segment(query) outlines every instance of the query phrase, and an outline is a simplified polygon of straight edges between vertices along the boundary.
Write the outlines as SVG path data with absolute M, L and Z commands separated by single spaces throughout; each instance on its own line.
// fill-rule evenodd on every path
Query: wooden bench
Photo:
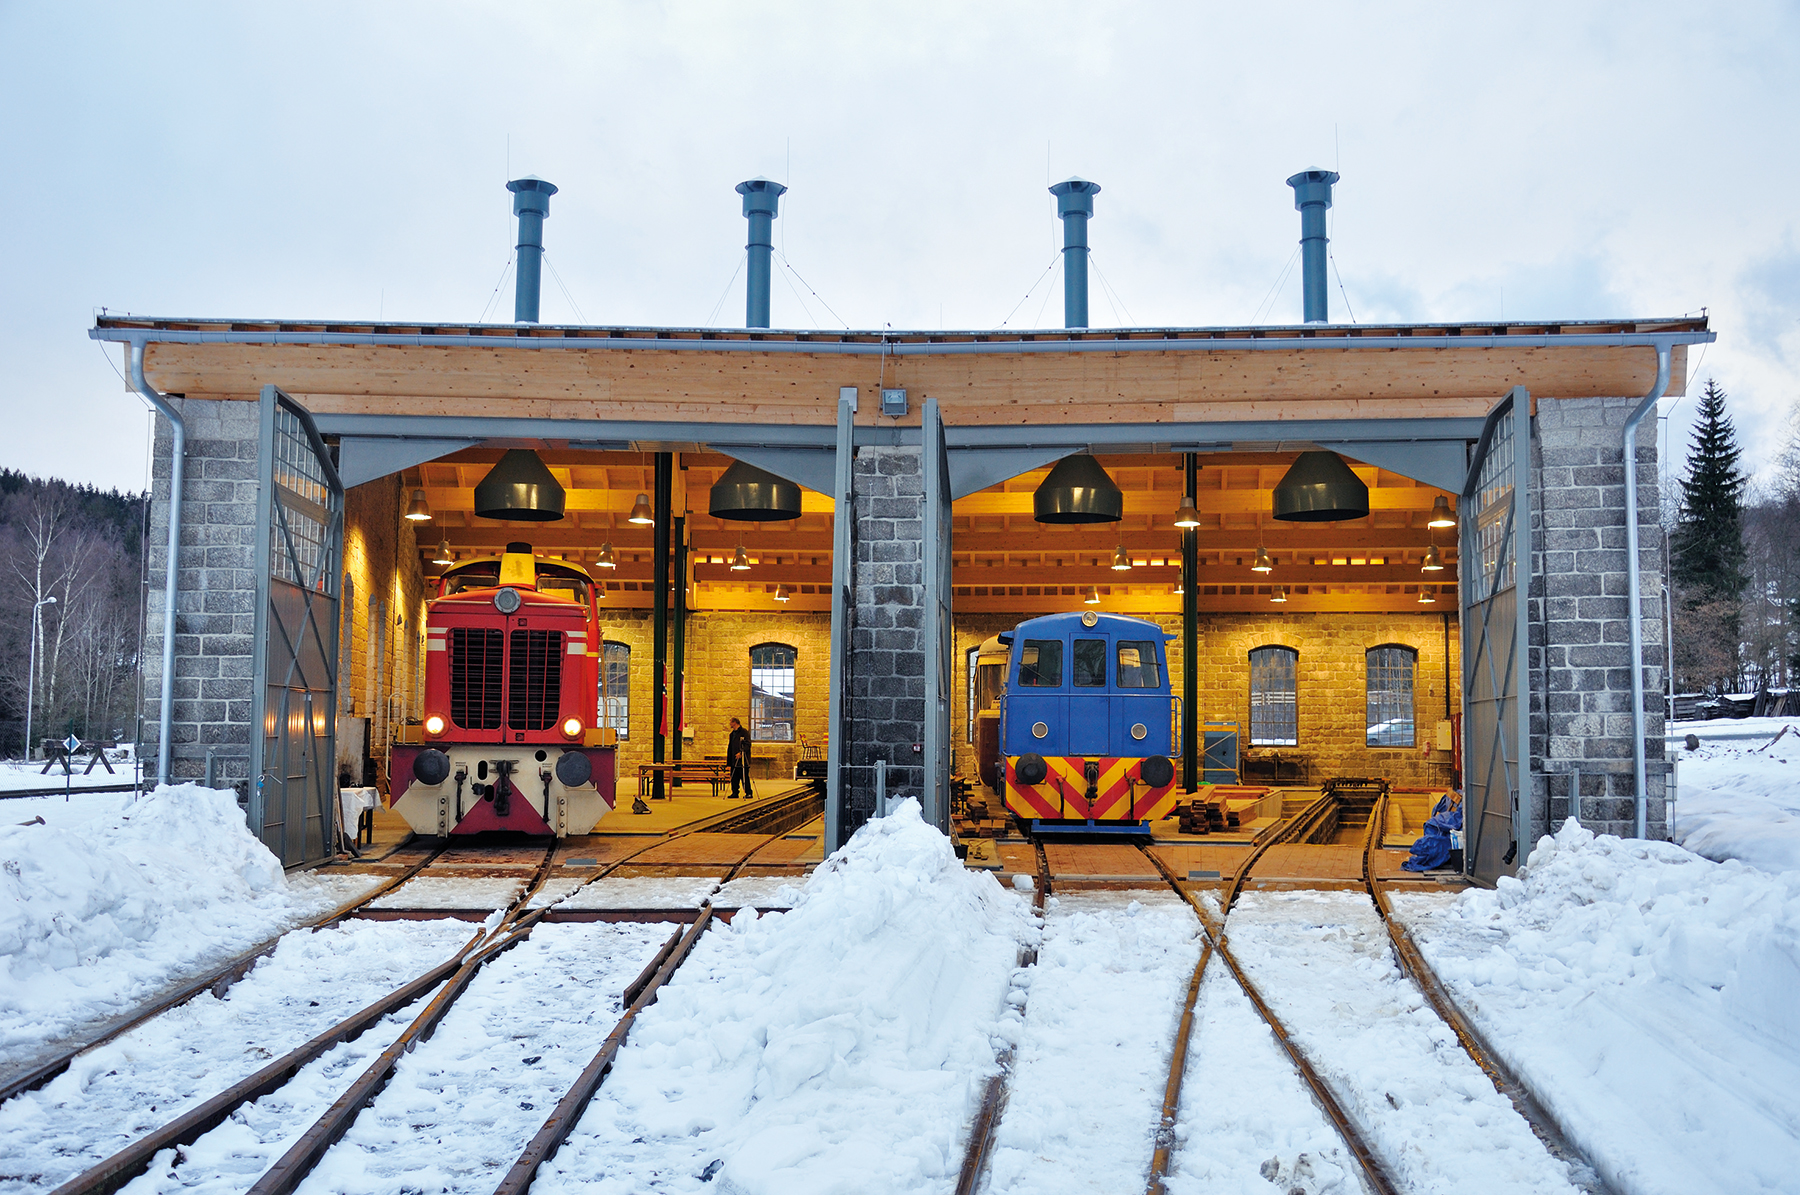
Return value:
M 691 781 L 711 783 L 713 797 L 718 798 L 730 781 L 730 768 L 724 761 L 684 760 L 659 763 L 639 764 L 640 797 L 647 796 L 652 792 L 655 776 L 660 772 L 669 784 Z

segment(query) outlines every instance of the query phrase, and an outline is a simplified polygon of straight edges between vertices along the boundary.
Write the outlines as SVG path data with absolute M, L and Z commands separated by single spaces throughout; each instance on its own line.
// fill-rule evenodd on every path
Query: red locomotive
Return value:
M 579 565 L 534 555 L 530 544 L 511 542 L 503 556 L 472 559 L 450 567 L 439 580 L 438 596 L 427 604 L 424 719 L 392 746 L 389 802 L 418 834 L 438 837 L 498 830 L 558 836 L 588 833 L 614 806 L 616 733 L 596 725 L 601 704 L 601 642 L 592 577 Z

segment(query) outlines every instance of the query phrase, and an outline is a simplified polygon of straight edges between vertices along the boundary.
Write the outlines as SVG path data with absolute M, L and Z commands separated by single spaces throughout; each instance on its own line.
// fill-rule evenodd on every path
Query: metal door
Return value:
M 1490 885 L 1502 874 L 1514 874 L 1526 845 L 1526 799 L 1529 765 L 1528 626 L 1523 602 L 1529 586 L 1530 399 L 1524 388 L 1515 388 L 1487 416 L 1462 493 L 1458 521 L 1460 540 L 1459 589 L 1463 661 L 1465 871 Z
M 941 414 L 936 400 L 928 397 L 924 403 L 921 442 L 921 464 L 924 495 L 923 530 L 925 697 L 922 809 L 925 820 L 947 833 L 949 829 L 951 738 L 950 706 L 955 672 L 953 656 L 951 568 L 952 506 L 948 460 Z
M 840 389 L 833 489 L 833 544 L 829 682 L 829 722 L 827 746 L 827 793 L 825 813 L 825 850 L 829 855 L 844 844 L 848 819 L 848 797 L 850 682 L 848 651 L 851 616 L 854 609 L 853 579 L 854 543 L 852 534 L 855 522 L 853 486 L 853 420 L 857 401 L 855 388 Z
M 261 715 L 261 733 L 251 734 L 251 791 L 248 812 L 250 826 L 286 867 L 322 859 L 334 850 L 336 835 L 335 723 L 344 488 L 308 411 L 272 385 L 261 393 L 258 502 L 254 690 Z

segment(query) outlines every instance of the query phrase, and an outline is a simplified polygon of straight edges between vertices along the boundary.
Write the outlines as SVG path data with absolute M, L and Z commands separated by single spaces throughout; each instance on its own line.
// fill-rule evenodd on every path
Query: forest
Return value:
M 0 683 L 0 753 L 16 759 L 24 749 L 29 714 L 33 753 L 45 738 L 61 739 L 72 732 L 83 739 L 136 740 L 143 610 L 143 552 L 147 496 L 107 491 L 0 469 Z

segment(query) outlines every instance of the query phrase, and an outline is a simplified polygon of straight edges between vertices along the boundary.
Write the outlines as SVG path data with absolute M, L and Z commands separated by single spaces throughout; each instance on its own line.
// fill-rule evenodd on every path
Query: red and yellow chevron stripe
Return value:
M 1161 819 L 1171 813 L 1178 799 L 1175 783 L 1152 789 L 1138 778 L 1139 757 L 1069 757 L 1045 756 L 1048 772 L 1044 782 L 1034 785 L 1021 784 L 1015 775 L 1016 756 L 1005 760 L 1005 802 L 1008 809 L 1022 819 L 1081 820 L 1132 822 Z M 1087 800 L 1086 766 L 1090 761 L 1098 765 L 1095 800 Z

